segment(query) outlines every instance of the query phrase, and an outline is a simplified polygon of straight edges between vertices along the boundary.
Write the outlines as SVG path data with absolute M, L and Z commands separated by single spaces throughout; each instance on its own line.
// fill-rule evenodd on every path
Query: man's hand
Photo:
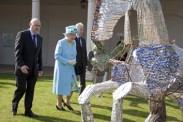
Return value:
M 43 71 L 38 71 L 38 75 L 39 77 L 43 75 Z
M 85 73 L 88 69 L 88 66 L 85 66 L 85 70 L 86 68 Z
M 124 61 L 120 61 L 115 59 L 109 59 L 109 63 L 114 64 L 120 64 L 118 63 L 122 64 L 126 64 L 125 63 Z
M 25 65 L 21 67 L 21 71 L 25 74 L 28 74 L 28 70 L 29 68 Z

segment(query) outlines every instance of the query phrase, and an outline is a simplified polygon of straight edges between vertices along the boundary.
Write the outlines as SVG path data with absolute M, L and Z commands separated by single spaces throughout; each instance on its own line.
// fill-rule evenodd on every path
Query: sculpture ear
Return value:
M 88 55 L 88 60 L 89 58 L 87 65 L 88 65 L 88 69 L 87 70 L 91 71 L 93 67 L 93 64 L 92 66 L 91 61 L 94 56 L 94 55 L 93 51 L 90 51 Z
M 88 59 L 91 60 L 94 56 L 94 55 L 93 51 L 90 51 L 88 55 Z
M 173 44 L 174 44 L 176 40 L 170 40 L 170 43 Z
M 174 44 L 176 40 L 173 40 L 173 42 Z

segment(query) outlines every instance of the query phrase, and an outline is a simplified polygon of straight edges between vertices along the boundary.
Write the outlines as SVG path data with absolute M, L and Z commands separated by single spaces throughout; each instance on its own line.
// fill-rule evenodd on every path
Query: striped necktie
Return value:
M 78 37 L 79 43 L 80 41 L 80 45 L 82 48 L 82 41 L 80 37 Z
M 34 48 L 37 48 L 36 43 L 36 34 L 33 34 L 33 40 Z

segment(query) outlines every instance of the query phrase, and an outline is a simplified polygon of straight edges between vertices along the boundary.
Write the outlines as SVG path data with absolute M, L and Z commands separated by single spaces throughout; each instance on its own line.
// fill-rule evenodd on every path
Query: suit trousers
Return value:
M 82 93 L 86 86 L 85 76 L 86 74 L 86 69 L 85 66 L 82 70 L 81 74 L 79 75 L 80 77 L 80 95 Z
M 34 94 L 34 90 L 37 79 L 37 76 L 34 76 L 32 72 L 32 74 L 27 74 L 20 73 L 16 74 L 16 91 L 15 89 L 14 96 L 12 102 L 12 110 L 17 111 L 18 106 L 19 102 L 25 93 L 25 100 L 24 102 L 25 112 L 30 112 L 32 107 L 33 98 Z

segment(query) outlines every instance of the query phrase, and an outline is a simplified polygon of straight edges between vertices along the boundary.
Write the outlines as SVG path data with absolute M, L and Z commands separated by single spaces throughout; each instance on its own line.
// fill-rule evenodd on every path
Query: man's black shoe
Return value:
M 10 111 L 13 113 L 11 114 L 15 116 L 17 113 L 17 111 L 15 110 Z
M 31 111 L 29 112 L 25 112 L 25 116 L 32 117 L 37 117 L 39 116 L 35 114 Z

